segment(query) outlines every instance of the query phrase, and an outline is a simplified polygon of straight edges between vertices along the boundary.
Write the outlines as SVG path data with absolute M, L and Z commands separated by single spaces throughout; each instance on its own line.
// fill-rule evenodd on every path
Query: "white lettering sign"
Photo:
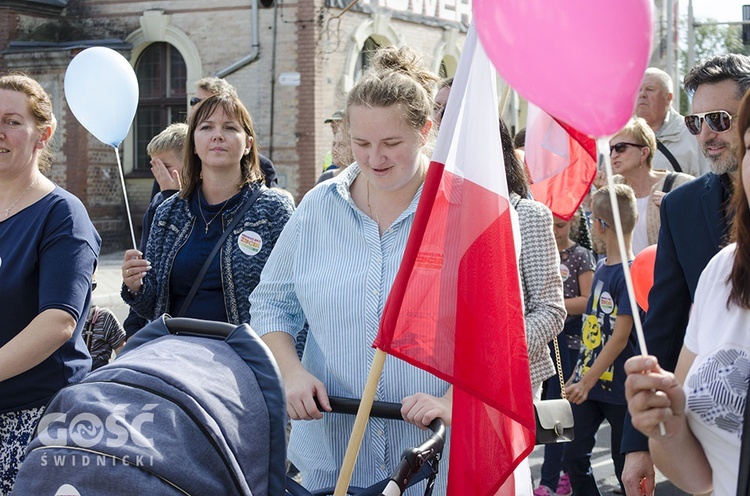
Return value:
M 389 10 L 396 14 L 401 13 L 469 25 L 472 15 L 471 0 L 360 0 L 354 9 L 369 12 L 377 12 L 383 9 Z M 328 5 L 342 9 L 348 6 L 350 0 L 328 0 Z

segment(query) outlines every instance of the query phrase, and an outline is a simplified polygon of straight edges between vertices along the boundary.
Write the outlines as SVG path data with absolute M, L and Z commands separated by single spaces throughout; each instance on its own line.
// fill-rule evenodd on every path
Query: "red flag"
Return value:
M 495 72 L 471 27 L 469 31 L 452 89 L 403 260 L 385 307 L 380 332 L 373 345 L 454 384 L 448 495 L 496 495 L 517 465 L 534 449 L 535 428 L 521 293 L 514 238 L 515 211 L 509 202 L 499 134 Z M 515 494 L 512 477 L 501 494 Z
M 554 215 L 566 221 L 570 219 L 589 191 L 597 170 L 596 140 L 583 134 L 566 124 L 559 122 L 529 102 L 528 109 L 525 148 L 525 162 L 531 175 L 531 188 L 534 199 L 548 206 Z

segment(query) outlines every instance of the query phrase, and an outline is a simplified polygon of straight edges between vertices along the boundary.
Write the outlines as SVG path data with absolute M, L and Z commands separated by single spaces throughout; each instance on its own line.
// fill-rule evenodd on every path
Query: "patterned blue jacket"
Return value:
M 249 296 L 259 282 L 261 272 L 283 228 L 289 219 L 294 209 L 292 202 L 283 194 L 270 189 L 263 192 L 226 240 L 219 253 L 222 280 L 226 311 L 229 322 L 237 325 L 250 322 Z M 145 276 L 141 290 L 134 297 L 123 283 L 121 294 L 124 300 L 143 318 L 153 320 L 169 310 L 175 312 L 180 309 L 169 309 L 169 280 L 175 256 L 189 238 L 197 218 L 190 209 L 190 200 L 174 195 L 162 203 L 156 212 L 148 238 L 145 258 L 151 262 L 152 268 Z M 260 250 L 252 256 L 242 251 L 239 240 L 241 233 L 252 230 L 263 241 Z M 262 186 L 257 183 L 243 189 L 241 201 L 233 208 L 222 213 L 222 226 L 227 226 L 257 188 Z

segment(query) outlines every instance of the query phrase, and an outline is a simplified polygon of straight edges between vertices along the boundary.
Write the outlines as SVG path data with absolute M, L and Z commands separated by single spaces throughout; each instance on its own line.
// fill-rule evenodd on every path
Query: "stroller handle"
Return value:
M 179 317 L 165 319 L 165 324 L 170 333 L 174 335 L 186 335 L 211 338 L 220 339 L 226 339 L 238 326 L 224 322 L 200 320 L 196 319 Z
M 403 456 L 407 456 L 407 452 L 411 452 L 413 456 L 420 457 L 425 453 L 430 452 L 441 453 L 444 445 L 446 429 L 442 419 L 437 418 L 432 421 L 428 427 L 432 434 L 428 440 L 418 447 L 406 450 Z M 376 401 L 372 404 L 371 415 L 373 417 L 398 420 L 403 420 L 401 413 L 401 404 L 388 402 Z M 329 396 L 329 401 L 332 408 L 332 413 L 337 413 L 356 414 L 360 403 L 360 399 L 354 399 L 341 397 Z
M 445 425 L 442 419 L 436 417 L 427 428 L 431 431 L 430 437 L 423 443 L 417 447 L 405 449 L 401 456 L 401 461 L 389 478 L 377 484 L 355 493 L 365 495 L 377 495 L 400 496 L 407 486 L 427 479 L 425 494 L 431 494 L 445 442 L 446 430 Z M 387 419 L 404 420 L 401 414 L 401 404 L 375 401 L 372 407 L 370 416 Z M 329 402 L 332 408 L 332 413 L 343 414 L 356 414 L 361 400 L 332 396 L 328 396 Z M 306 490 L 291 480 L 287 479 L 287 496 L 317 496 L 333 494 L 334 487 L 324 489 L 311 493 Z M 320 406 L 316 399 L 316 406 L 322 411 Z
M 401 413 L 401 404 L 378 401 L 374 401 L 371 410 L 370 416 L 378 418 L 397 420 L 403 420 Z M 356 399 L 333 396 L 329 396 L 329 401 L 333 413 L 341 413 L 345 414 L 356 415 L 360 404 L 361 399 Z
M 390 403 L 386 401 L 373 401 L 369 416 L 374 417 L 395 420 L 401 420 L 405 419 L 401 415 L 401 403 Z M 346 398 L 339 396 L 329 396 L 328 401 L 331 405 L 331 413 L 345 413 L 351 415 L 356 415 L 359 408 L 360 400 L 352 398 Z M 432 421 L 428 427 L 434 434 L 419 448 L 424 447 L 429 443 L 436 448 L 436 451 L 442 451 L 445 440 L 445 424 L 441 419 L 437 418 Z M 314 400 L 319 410 L 320 408 L 317 398 Z

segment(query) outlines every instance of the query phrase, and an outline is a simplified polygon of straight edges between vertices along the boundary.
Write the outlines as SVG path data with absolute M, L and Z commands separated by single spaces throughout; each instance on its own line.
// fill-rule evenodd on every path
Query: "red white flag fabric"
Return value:
M 534 448 L 535 428 L 519 275 L 514 234 L 518 232 L 515 210 L 509 201 L 499 130 L 496 73 L 471 27 L 466 40 L 399 273 L 389 295 L 374 346 L 454 384 L 448 492 L 449 496 L 515 494 L 512 478 L 513 470 Z
M 596 141 L 567 125 L 556 120 L 539 108 L 530 103 L 528 105 L 526 135 L 524 151 L 526 165 L 531 177 L 531 188 L 534 199 L 548 206 L 554 215 L 566 221 L 570 219 L 589 191 L 597 170 Z

